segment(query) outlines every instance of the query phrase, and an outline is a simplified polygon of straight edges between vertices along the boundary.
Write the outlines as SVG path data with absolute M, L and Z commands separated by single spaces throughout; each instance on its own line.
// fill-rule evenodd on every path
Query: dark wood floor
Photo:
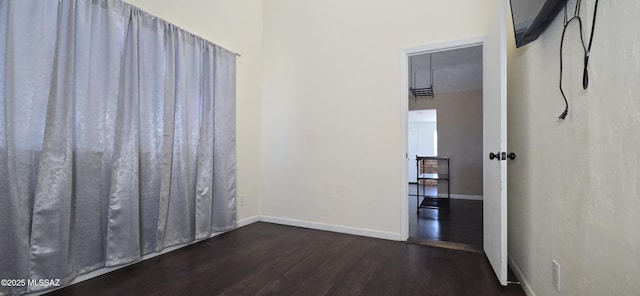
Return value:
M 475 295 L 525 295 L 519 286 L 502 287 L 498 283 L 484 254 L 432 247 L 259 222 L 224 234 L 219 236 L 53 292 L 49 295 Z
M 482 251 L 483 237 L 483 232 L 482 201 L 470 200 L 451 199 L 449 209 L 435 209 L 425 208 L 421 209 L 419 214 L 416 213 L 416 195 L 410 195 L 415 193 L 415 187 L 410 186 L 409 193 L 409 237 L 411 241 L 430 244 L 432 241 L 451 242 L 454 247 L 457 245 L 464 249 L 478 251 Z

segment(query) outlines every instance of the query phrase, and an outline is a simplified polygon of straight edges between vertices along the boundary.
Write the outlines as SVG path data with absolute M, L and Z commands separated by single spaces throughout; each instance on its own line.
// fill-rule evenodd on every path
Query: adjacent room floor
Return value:
M 482 252 L 483 232 L 482 201 L 453 199 L 450 200 L 450 207 L 447 209 L 439 209 L 421 208 L 419 215 L 416 211 L 416 206 L 415 185 L 409 185 L 409 241 L 428 245 L 439 246 L 464 250 Z M 426 190 L 435 191 L 435 188 L 428 188 Z
M 293 227 L 258 222 L 207 240 L 53 292 L 51 295 L 475 295 L 525 295 L 520 286 L 500 286 L 484 254 L 448 249 Z

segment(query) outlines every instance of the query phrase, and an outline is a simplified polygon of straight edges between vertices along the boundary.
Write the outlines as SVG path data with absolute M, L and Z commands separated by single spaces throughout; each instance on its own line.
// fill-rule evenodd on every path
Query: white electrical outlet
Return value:
M 553 285 L 558 292 L 560 291 L 560 267 L 559 263 L 554 260 L 552 260 L 552 281 Z

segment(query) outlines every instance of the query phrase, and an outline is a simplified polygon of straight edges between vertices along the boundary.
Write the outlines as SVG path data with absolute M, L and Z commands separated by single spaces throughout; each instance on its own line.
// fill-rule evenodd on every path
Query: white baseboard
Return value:
M 509 265 L 516 276 L 520 282 L 521 286 L 523 290 L 527 296 L 536 296 L 536 295 L 531 286 L 527 280 L 519 266 L 511 256 L 508 256 L 508 261 Z
M 307 221 L 288 218 L 284 218 L 268 216 L 260 216 L 260 221 L 277 224 L 300 227 L 319 230 L 335 232 L 370 237 L 398 241 L 402 240 L 400 233 L 395 233 L 375 230 L 369 229 L 352 227 Z
M 454 199 L 471 200 L 483 200 L 483 196 L 473 195 L 452 194 L 451 194 L 450 197 L 450 198 Z M 438 197 L 442 198 L 446 198 L 449 196 L 445 193 L 440 193 L 442 194 L 438 194 Z
M 260 220 L 260 216 L 257 215 L 255 216 L 250 217 L 240 220 L 237 221 L 237 225 L 236 229 L 242 227 L 246 226 L 253 223 L 257 222 Z

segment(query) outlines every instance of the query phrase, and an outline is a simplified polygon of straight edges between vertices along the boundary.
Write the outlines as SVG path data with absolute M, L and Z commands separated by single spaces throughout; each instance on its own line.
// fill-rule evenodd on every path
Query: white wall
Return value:
M 559 43 L 561 32 L 561 15 L 538 40 L 520 49 L 513 48 L 513 37 L 510 41 L 508 100 L 509 146 L 519 157 L 509 163 L 509 253 L 521 269 L 537 295 L 637 295 L 640 289 L 640 134 L 640 35 L 637 31 L 640 2 L 635 0 L 600 1 L 597 25 L 589 69 L 591 85 L 587 91 L 582 90 L 582 54 L 575 27 L 569 31 L 565 43 L 565 85 L 570 105 L 569 115 L 565 121 L 556 120 L 565 107 L 558 89 Z M 561 264 L 561 293 L 556 292 L 552 285 L 552 258 Z M 594 0 L 583 1 L 585 34 L 590 32 Z
M 242 54 L 237 60 L 237 131 L 236 135 L 237 153 L 237 197 L 244 196 L 244 205 L 238 204 L 238 220 L 259 215 L 260 187 L 260 159 L 261 111 L 262 54 L 263 0 L 219 0 L 215 1 L 201 0 L 125 0 L 125 1 L 227 49 Z
M 437 122 L 414 122 L 408 121 L 408 163 L 407 167 L 408 169 L 407 174 L 409 183 L 417 183 L 417 165 L 416 156 L 436 156 L 435 141 L 434 134 L 437 129 Z M 415 133 L 411 133 L 413 129 Z M 409 146 L 414 145 L 414 148 Z
M 483 190 L 483 113 L 483 91 L 467 91 L 448 93 L 437 93 L 434 98 L 422 99 L 409 98 L 409 110 L 434 109 L 438 111 L 438 155 L 450 157 L 451 193 L 458 195 L 483 196 Z M 447 192 L 446 183 L 441 182 L 441 192 Z
M 407 198 L 399 193 L 406 187 L 401 177 L 406 169 L 406 130 L 400 119 L 407 110 L 401 110 L 401 77 L 400 53 L 402 48 L 483 36 L 490 16 L 495 12 L 497 0 L 485 1 L 463 0 L 440 1 L 410 0 L 395 1 L 381 0 L 322 1 L 306 0 L 265 0 L 262 139 L 262 184 L 263 191 L 262 214 L 267 215 L 397 233 L 401 232 L 401 204 Z
M 418 135 L 417 141 L 418 147 L 418 155 L 423 156 L 435 156 L 434 147 L 434 133 L 437 128 L 437 122 L 408 122 L 408 128 L 416 128 Z

